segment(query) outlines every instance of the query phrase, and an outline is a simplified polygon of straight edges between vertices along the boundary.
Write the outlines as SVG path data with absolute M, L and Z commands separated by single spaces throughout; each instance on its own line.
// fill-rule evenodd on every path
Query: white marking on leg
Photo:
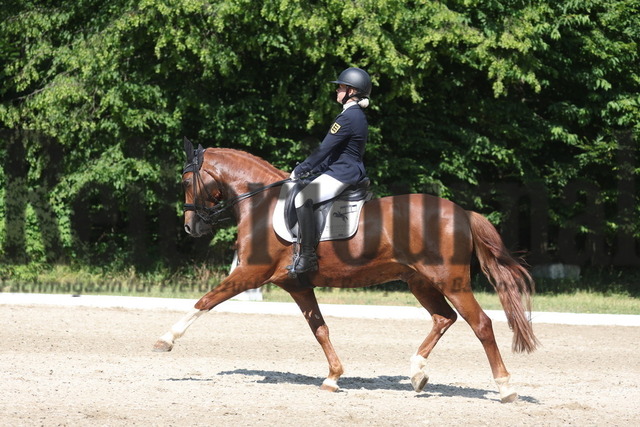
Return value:
M 508 377 L 496 378 L 494 379 L 498 387 L 502 403 L 507 403 L 512 402 L 516 400 L 518 396 L 514 389 L 513 390 L 509 384 L 510 376 L 506 376 Z
M 327 378 L 323 381 L 323 386 L 328 388 L 334 391 L 337 391 L 339 388 L 337 381 Z
M 423 356 L 416 354 L 410 358 L 410 377 L 412 385 L 415 391 L 419 392 L 423 390 L 427 383 L 429 378 L 426 369 L 426 360 Z
M 190 312 L 175 324 L 171 328 L 169 331 L 160 337 L 160 341 L 163 341 L 169 344 L 173 345 L 176 339 L 180 338 L 185 332 L 188 327 L 200 316 L 206 312 L 206 310 L 194 309 Z
M 411 366 L 410 373 L 412 375 L 416 373 L 426 367 L 426 360 L 423 356 L 416 354 L 410 358 Z

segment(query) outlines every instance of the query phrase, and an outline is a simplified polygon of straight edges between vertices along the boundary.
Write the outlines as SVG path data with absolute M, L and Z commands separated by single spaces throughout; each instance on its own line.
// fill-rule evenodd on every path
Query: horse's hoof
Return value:
M 162 340 L 158 340 L 155 344 L 153 348 L 154 353 L 155 352 L 168 352 L 172 350 L 173 346 L 173 345 L 167 342 Z
M 429 377 L 424 372 L 420 371 L 419 371 L 411 377 L 411 383 L 415 391 L 415 392 L 419 392 L 423 391 L 424 388 L 428 382 Z
M 322 384 L 320 388 L 321 390 L 333 392 L 337 392 L 339 389 L 339 387 L 336 381 L 328 379 L 325 379 Z
M 510 403 L 515 401 L 518 396 L 516 392 L 509 386 L 510 376 L 500 378 L 496 378 L 495 380 L 498 387 L 502 403 Z
M 410 374 L 411 384 L 416 392 L 421 392 L 427 384 L 429 377 L 426 371 L 426 359 L 420 355 L 416 354 L 410 358 L 410 363 L 411 361 Z
M 518 396 L 518 394 L 514 391 L 513 391 L 508 394 L 503 396 L 501 396 L 501 403 L 511 403 L 517 400 Z

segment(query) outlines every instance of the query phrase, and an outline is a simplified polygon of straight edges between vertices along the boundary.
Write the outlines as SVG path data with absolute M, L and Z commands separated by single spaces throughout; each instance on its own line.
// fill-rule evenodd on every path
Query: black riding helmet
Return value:
M 355 88 L 357 92 L 354 96 L 363 98 L 367 98 L 370 96 L 372 87 L 370 76 L 367 72 L 359 68 L 351 67 L 346 69 L 341 73 L 336 81 L 332 81 L 331 83 L 342 84 Z M 346 99 L 342 102 L 346 102 L 347 98 Z

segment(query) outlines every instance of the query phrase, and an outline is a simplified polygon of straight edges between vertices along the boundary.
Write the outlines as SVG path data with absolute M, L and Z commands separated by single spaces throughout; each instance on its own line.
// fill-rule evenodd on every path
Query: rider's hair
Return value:
M 369 98 L 364 98 L 359 100 L 358 99 L 357 104 L 363 109 L 368 107 L 369 105 Z

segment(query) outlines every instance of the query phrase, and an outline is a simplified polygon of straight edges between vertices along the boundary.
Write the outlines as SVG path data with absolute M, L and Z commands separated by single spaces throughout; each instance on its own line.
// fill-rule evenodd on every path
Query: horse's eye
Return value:
M 184 188 L 186 188 L 190 186 L 191 184 L 191 179 L 187 178 L 189 179 L 184 179 L 182 182 L 183 189 Z

